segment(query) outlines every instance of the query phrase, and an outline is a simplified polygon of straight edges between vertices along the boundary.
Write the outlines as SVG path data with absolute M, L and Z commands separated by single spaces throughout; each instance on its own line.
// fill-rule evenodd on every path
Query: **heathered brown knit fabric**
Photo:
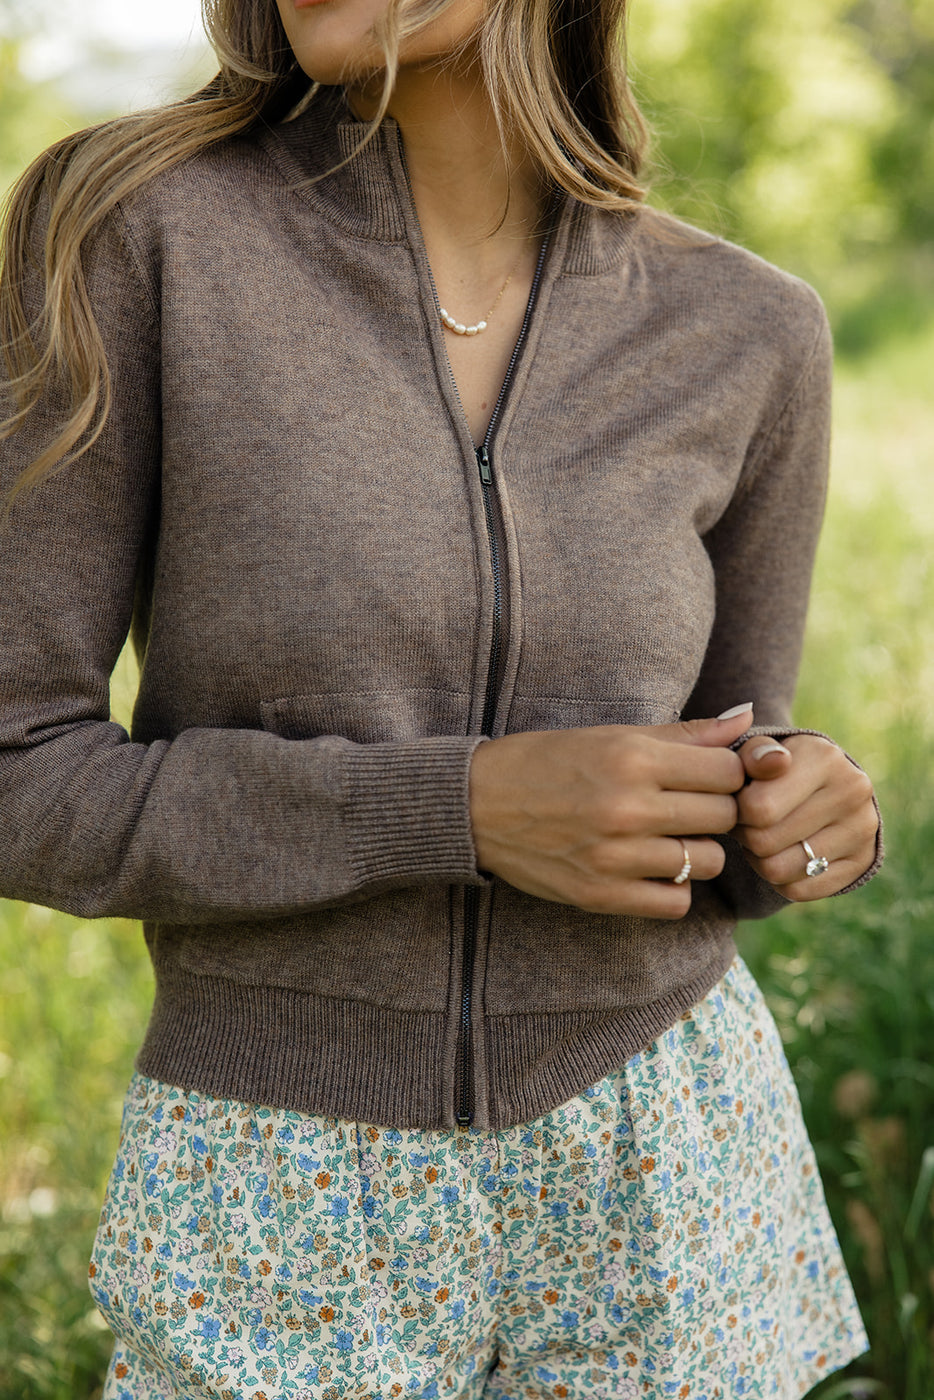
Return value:
M 87 269 L 114 375 L 114 410 L 105 434 L 89 454 L 24 498 L 0 544 L 0 894 L 83 914 L 142 918 L 157 974 L 156 1006 L 138 1066 L 150 1075 L 212 1093 L 401 1126 L 452 1125 L 461 1066 L 462 936 L 466 887 L 478 886 L 478 930 L 469 1028 L 475 1123 L 498 1126 L 531 1118 L 564 1101 L 644 1046 L 712 986 L 732 960 L 735 917 L 765 915 L 785 902 L 730 849 L 726 875 L 694 886 L 692 912 L 680 922 L 597 916 L 533 898 L 477 873 L 468 816 L 468 767 L 481 730 L 495 592 L 477 462 L 450 375 L 429 272 L 392 121 L 348 166 L 309 186 L 306 181 L 351 151 L 360 131 L 328 93 L 298 121 L 212 150 L 146 187 L 97 238 Z M 656 214 L 606 215 L 566 200 L 553 234 L 529 334 L 491 444 L 506 560 L 509 631 L 494 733 L 610 723 L 660 723 L 753 700 L 760 725 L 786 735 L 825 479 L 830 349 L 823 309 L 810 289 L 738 248 L 688 230 L 676 237 Z M 130 735 L 109 720 L 108 679 L 131 622 L 143 677 Z M 0 449 L 0 488 L 6 489 L 48 427 L 42 420 Z

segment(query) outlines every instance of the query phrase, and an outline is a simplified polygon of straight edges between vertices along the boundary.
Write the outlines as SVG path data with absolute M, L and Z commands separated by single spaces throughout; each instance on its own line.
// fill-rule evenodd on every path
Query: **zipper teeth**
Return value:
M 464 968 L 461 1027 L 461 1080 L 457 1121 L 463 1126 L 469 1126 L 472 1119 L 472 1091 L 470 1041 L 473 961 L 475 950 L 478 915 L 478 896 L 475 887 L 469 885 L 465 891 Z M 482 732 L 489 737 L 493 726 L 498 696 L 498 675 L 501 644 L 502 570 L 494 518 L 494 481 L 481 481 L 494 587 L 494 613 L 483 715 L 481 725 Z M 551 235 L 550 226 L 540 250 L 522 324 L 490 419 L 480 447 L 474 450 L 478 463 L 482 454 L 488 458 L 489 448 L 517 363 L 525 342 L 536 299 Z M 456 396 L 460 404 L 460 396 L 451 370 Z M 431 280 L 437 304 L 437 293 Z
M 461 1003 L 461 1076 L 457 1120 L 461 1126 L 469 1126 L 472 1117 L 471 1106 L 472 1091 L 471 1070 L 471 1058 L 469 1052 L 470 1015 L 472 990 L 470 977 L 465 975 Z M 472 971 L 477 923 L 477 890 L 475 886 L 466 886 L 465 894 L 464 968 Z
M 472 1083 L 470 1045 L 470 1028 L 472 993 L 472 975 L 478 917 L 478 893 L 476 887 L 468 885 L 465 889 L 463 957 L 464 977 L 461 1002 L 461 1077 L 457 1121 L 462 1126 L 469 1126 L 472 1119 Z M 497 677 L 500 647 L 500 624 L 502 604 L 502 572 L 494 521 L 494 484 L 481 482 L 494 586 L 494 613 L 487 681 L 481 728 L 486 736 L 494 723 L 497 695 Z M 556 193 L 549 211 L 548 229 L 541 246 L 521 327 L 485 433 L 479 447 L 475 447 L 475 458 L 479 463 L 479 453 L 488 451 L 517 363 L 526 339 L 552 234 L 553 217 L 561 195 Z M 410 198 L 414 202 L 400 130 L 397 134 L 398 151 Z M 450 361 L 445 354 L 450 382 L 462 416 L 466 421 L 466 414 Z M 437 314 L 440 319 L 440 302 L 433 274 L 426 255 L 425 262 Z
M 509 388 L 513 373 L 526 338 L 542 275 L 547 252 L 551 239 L 551 214 L 556 206 L 553 202 L 549 218 L 549 229 L 544 238 L 540 249 L 523 321 L 481 446 L 488 449 L 504 402 Z
M 481 726 L 482 732 L 490 738 L 494 721 L 498 688 L 497 683 L 501 646 L 502 614 L 502 568 L 498 541 L 496 536 L 493 515 L 492 484 L 482 483 L 482 487 L 494 586 L 494 609 L 486 688 Z

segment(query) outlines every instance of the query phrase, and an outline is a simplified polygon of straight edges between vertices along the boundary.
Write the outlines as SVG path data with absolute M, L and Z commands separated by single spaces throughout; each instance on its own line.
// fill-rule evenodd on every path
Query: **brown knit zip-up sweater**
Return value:
M 137 1065 L 147 1074 L 210 1093 L 397 1126 L 507 1125 L 541 1115 L 628 1059 L 709 990 L 732 960 L 735 918 L 768 914 L 785 903 L 729 842 L 725 875 L 693 887 L 692 910 L 679 922 L 596 915 L 531 897 L 477 872 L 468 813 L 468 764 L 488 718 L 490 732 L 671 721 L 753 700 L 760 725 L 786 735 L 825 481 L 830 351 L 825 315 L 810 289 L 740 249 L 644 212 L 611 215 L 565 200 L 550 239 L 524 342 L 489 440 L 485 484 L 449 371 L 438 310 L 393 122 L 345 167 L 308 184 L 352 151 L 361 131 L 327 92 L 299 120 L 214 148 L 149 184 L 96 237 L 86 268 L 113 374 L 113 414 L 94 449 L 21 500 L 0 543 L 0 894 L 82 914 L 142 918 L 157 977 L 155 1009 Z M 130 735 L 109 720 L 108 679 L 130 626 L 143 672 Z M 49 431 L 45 415 L 0 448 L 0 489 L 5 491 Z

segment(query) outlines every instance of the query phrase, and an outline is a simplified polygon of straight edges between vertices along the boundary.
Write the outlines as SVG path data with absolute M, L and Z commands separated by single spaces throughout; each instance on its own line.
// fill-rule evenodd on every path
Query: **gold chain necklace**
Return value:
M 499 292 L 494 302 L 481 320 L 471 326 L 458 322 L 455 317 L 451 316 L 443 306 L 439 308 L 442 322 L 446 329 L 457 335 L 464 336 L 474 336 L 486 330 L 490 319 L 495 311 L 518 267 L 521 260 L 521 254 Z

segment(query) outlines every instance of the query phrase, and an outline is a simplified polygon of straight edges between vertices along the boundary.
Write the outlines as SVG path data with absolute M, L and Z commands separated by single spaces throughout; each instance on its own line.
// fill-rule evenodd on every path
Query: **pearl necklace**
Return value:
M 487 329 L 488 322 L 503 296 L 519 264 L 518 260 L 509 274 L 493 304 L 485 314 L 484 318 L 472 326 L 459 322 L 442 307 L 439 307 L 442 322 L 446 329 L 459 336 L 474 336 L 481 333 Z

